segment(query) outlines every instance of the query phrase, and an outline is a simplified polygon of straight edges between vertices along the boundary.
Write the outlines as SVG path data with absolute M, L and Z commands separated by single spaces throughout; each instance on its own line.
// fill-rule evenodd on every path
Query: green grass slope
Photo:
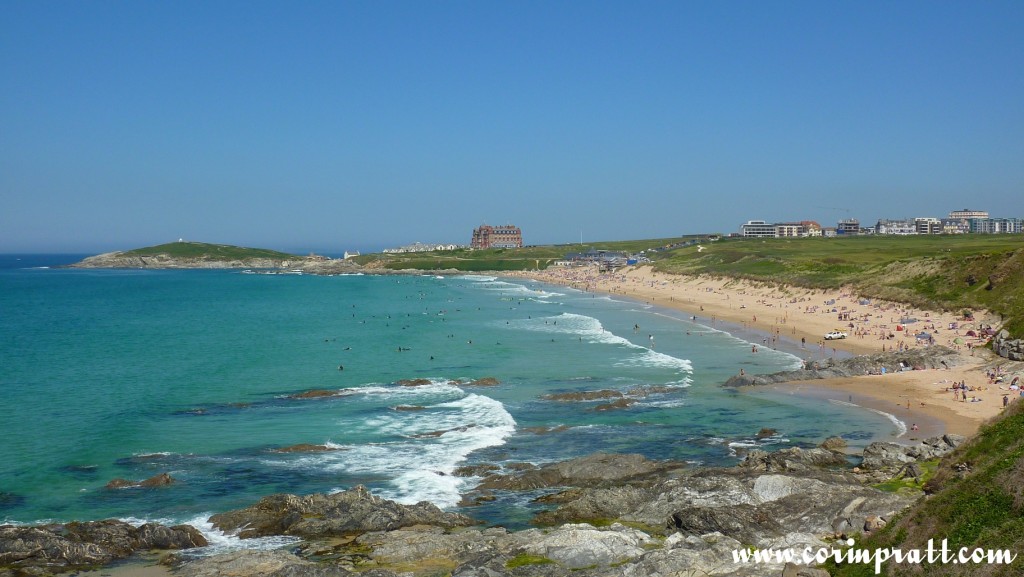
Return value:
M 367 254 L 355 258 L 356 262 L 361 265 L 395 270 L 400 269 L 435 270 L 453 269 L 467 272 L 529 270 L 545 269 L 555 261 L 564 258 L 566 254 L 591 250 L 604 250 L 631 253 L 660 249 L 688 241 L 694 237 L 679 238 L 593 242 L 582 245 L 577 244 L 534 246 L 512 249 L 490 249 L 476 250 L 466 249 L 412 253 Z
M 229 245 L 215 244 L 196 242 L 173 242 L 164 244 L 127 251 L 121 254 L 128 256 L 154 256 L 163 255 L 176 259 L 189 259 L 215 261 L 225 261 L 259 259 L 290 260 L 300 257 L 286 253 L 265 249 L 241 247 Z
M 922 575 L 942 577 L 977 576 L 1003 577 L 1024 575 L 1024 400 L 1012 404 L 1004 414 L 983 427 L 977 435 L 942 460 L 936 473 L 926 485 L 927 496 L 882 530 L 855 545 L 858 550 L 898 548 L 903 551 L 916 550 L 926 551 L 930 539 L 938 549 L 945 538 L 950 552 L 955 556 L 962 549 L 1007 550 L 1018 557 L 1010 564 L 973 563 L 969 564 L 935 562 L 918 565 L 889 563 L 882 574 L 895 577 Z M 860 577 L 874 574 L 873 567 L 859 564 L 833 565 L 828 568 L 833 577 Z
M 1002 314 L 1011 333 L 1024 336 L 1024 235 L 989 235 L 923 236 L 873 236 L 827 239 L 819 238 L 769 239 L 726 239 L 713 243 L 705 243 L 702 250 L 690 247 L 670 251 L 656 262 L 656 271 L 680 274 L 707 274 L 819 288 L 853 287 L 861 296 L 892 300 L 932 309 L 986 309 Z

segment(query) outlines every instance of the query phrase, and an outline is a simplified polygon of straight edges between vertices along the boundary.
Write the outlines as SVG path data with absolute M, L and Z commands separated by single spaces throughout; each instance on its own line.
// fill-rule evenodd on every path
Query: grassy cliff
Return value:
M 854 544 L 857 549 L 873 551 L 877 549 L 927 550 L 929 539 L 938 549 L 944 539 L 953 555 L 962 549 L 1007 550 L 1018 557 L 1012 564 L 923 563 L 919 565 L 889 563 L 883 570 L 884 575 L 897 576 L 922 575 L 950 577 L 983 575 L 995 577 L 1024 575 L 1024 400 L 1012 403 L 1005 414 L 984 426 L 978 434 L 942 460 L 935 475 L 925 484 L 928 495 L 890 524 L 867 539 Z M 859 564 L 832 565 L 828 568 L 834 577 L 860 577 L 874 574 L 873 567 Z
M 1002 314 L 1011 333 L 1024 336 L 1024 235 L 989 235 L 923 236 L 873 236 L 828 239 L 818 238 L 772 239 L 729 239 L 704 244 L 703 249 L 690 247 L 673 250 L 657 261 L 655 268 L 659 271 L 680 274 L 709 274 L 821 288 L 852 286 L 862 296 L 892 300 L 932 309 L 986 309 Z
M 302 257 L 267 249 L 250 248 L 228 245 L 180 241 L 126 251 L 120 254 L 124 256 L 136 256 L 145 257 L 164 256 L 175 259 L 190 260 L 227 261 L 258 259 L 291 260 Z

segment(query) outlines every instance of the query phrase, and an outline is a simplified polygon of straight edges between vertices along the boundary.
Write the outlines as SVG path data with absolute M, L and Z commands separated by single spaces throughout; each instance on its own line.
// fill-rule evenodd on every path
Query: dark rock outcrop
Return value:
M 997 354 L 1012 361 L 1024 361 L 1024 339 L 1016 338 L 1012 338 L 1009 332 L 1005 330 L 1001 330 L 993 337 L 992 344 L 992 349 Z
M 307 453 L 328 452 L 341 450 L 341 448 L 324 445 L 303 443 L 289 446 L 271 449 L 270 452 L 281 453 Z
M 474 525 L 475 521 L 463 515 L 444 512 L 431 503 L 423 502 L 408 506 L 374 496 L 364 487 L 358 486 L 347 491 L 328 495 L 316 494 L 301 496 L 282 494 L 268 496 L 248 508 L 214 515 L 209 520 L 216 528 L 226 532 L 238 532 L 239 537 L 248 538 L 272 535 L 291 535 L 314 538 L 357 532 L 384 531 L 420 524 L 449 528 Z
M 399 380 L 395 383 L 401 386 L 411 387 L 431 385 L 434 382 L 429 379 L 423 378 L 417 378 L 413 379 L 405 379 Z
M 839 360 L 829 359 L 822 363 L 811 363 L 803 369 L 782 372 L 765 375 L 738 375 L 730 378 L 722 385 L 730 387 L 749 386 L 832 378 L 860 376 L 870 374 L 880 374 L 884 368 L 887 373 L 918 369 L 936 369 L 957 366 L 962 362 L 958 352 L 943 346 L 932 346 L 923 348 L 914 348 L 901 352 L 889 352 L 870 355 L 865 355 Z
M 611 390 L 598 390 L 596 391 L 583 391 L 563 393 L 555 393 L 542 396 L 542 399 L 556 401 L 585 401 L 609 399 L 619 399 L 623 397 L 622 392 Z
M 930 437 L 915 445 L 903 445 L 887 442 L 873 442 L 863 450 L 863 459 L 860 467 L 872 481 L 883 481 L 893 477 L 907 465 L 919 461 L 941 458 L 964 442 L 965 437 L 953 434 L 947 434 L 940 437 Z
M 483 490 L 531 490 L 542 488 L 573 486 L 578 487 L 594 487 L 605 486 L 617 483 L 637 483 L 650 482 L 669 472 L 685 467 L 684 463 L 672 461 L 651 461 L 640 455 L 632 454 L 623 455 L 598 453 L 593 455 L 547 465 L 539 468 L 522 471 L 509 475 L 492 475 L 485 478 L 477 488 Z
M 149 488 L 170 485 L 178 482 L 167 473 L 162 473 L 141 481 L 133 481 L 121 478 L 116 478 L 107 483 L 104 488 L 108 489 L 141 488 Z
M 320 398 L 338 396 L 341 394 L 336 390 L 327 390 L 315 389 L 289 395 L 288 398 L 294 399 L 303 399 Z
M 137 527 L 118 520 L 79 522 L 32 527 L 16 526 L 0 526 L 0 567 L 15 567 L 27 572 L 31 569 L 33 574 L 48 574 L 48 572 L 103 565 L 125 558 L 138 551 L 158 549 L 165 550 L 175 550 L 206 546 L 207 542 L 199 531 L 188 525 L 169 527 L 158 524 L 147 524 Z

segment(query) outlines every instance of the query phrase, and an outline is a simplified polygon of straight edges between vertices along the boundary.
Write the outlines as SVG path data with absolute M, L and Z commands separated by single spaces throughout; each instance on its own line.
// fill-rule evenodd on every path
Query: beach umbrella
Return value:
M 974 337 L 978 335 L 977 334 L 976 332 L 972 330 L 968 330 L 966 334 L 968 336 Z

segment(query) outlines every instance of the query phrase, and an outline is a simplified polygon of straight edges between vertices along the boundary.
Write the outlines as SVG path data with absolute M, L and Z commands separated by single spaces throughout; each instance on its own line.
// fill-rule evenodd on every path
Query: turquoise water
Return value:
M 208 514 L 247 505 L 270 493 L 332 491 L 363 484 L 382 496 L 411 504 L 425 499 L 452 511 L 476 480 L 450 475 L 456 467 L 477 463 L 549 462 L 600 451 L 637 452 L 656 459 L 674 458 L 707 465 L 734 464 L 740 447 L 810 445 L 837 433 L 855 442 L 892 434 L 896 426 L 884 416 L 845 406 L 763 392 L 739 392 L 718 386 L 741 368 L 751 373 L 780 371 L 799 362 L 794 356 L 764 348 L 755 355 L 744 340 L 690 321 L 685 314 L 528 281 L 479 276 L 443 277 L 265 275 L 226 271 L 101 271 L 25 268 L 8 260 L 0 273 L 0 389 L 5 400 L 0 449 L 0 521 L 23 523 L 114 517 L 200 523 Z M 492 524 L 520 526 L 532 508 L 522 497 L 511 495 L 463 512 Z M 598 410 L 607 400 L 565 402 L 544 398 L 551 393 L 617 390 L 633 402 L 626 408 Z M 179 482 L 157 489 L 104 489 L 111 478 L 145 479 L 166 471 Z M 276 454 L 272 449 L 301 443 L 326 444 L 338 450 L 320 453 Z M 298 399 L 289 396 L 315 388 L 337 392 L 328 398 Z M 498 386 L 470 386 L 466 382 L 485 377 L 498 378 Z M 764 426 L 780 433 L 762 441 L 753 437 Z M 425 386 L 399 386 L 402 379 L 429 379 Z

